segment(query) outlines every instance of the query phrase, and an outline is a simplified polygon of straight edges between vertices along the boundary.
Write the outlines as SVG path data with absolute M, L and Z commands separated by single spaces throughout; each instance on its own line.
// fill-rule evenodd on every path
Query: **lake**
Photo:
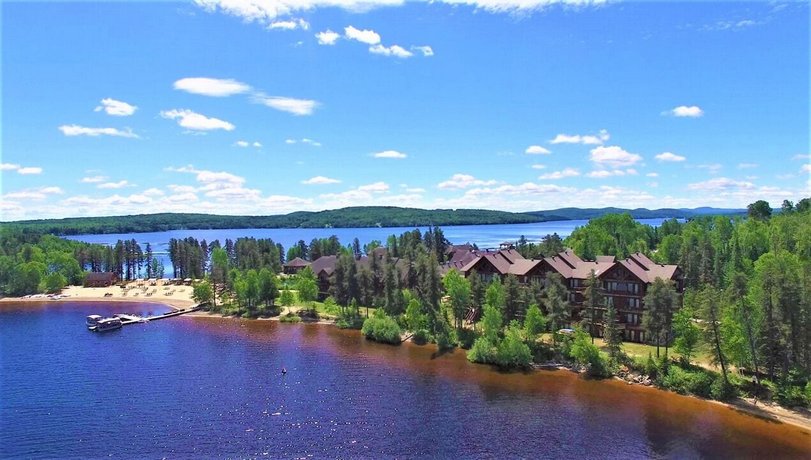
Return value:
M 143 248 L 149 242 L 154 253 L 165 266 L 165 276 L 171 276 L 171 263 L 168 257 L 168 243 L 171 238 L 180 239 L 191 237 L 209 242 L 218 239 L 222 244 L 227 239 L 235 240 L 240 237 L 269 238 L 283 245 L 285 251 L 300 240 L 304 240 L 308 244 L 314 238 L 327 238 L 333 235 L 337 236 L 343 245 L 351 244 L 354 238 L 358 238 L 362 245 L 374 240 L 380 240 L 384 245 L 389 234 L 399 235 L 416 227 L 373 227 L 371 228 L 319 228 L 245 229 L 187 230 L 177 230 L 158 232 L 112 234 L 92 234 L 65 236 L 72 240 L 109 245 L 113 245 L 119 240 L 128 240 L 135 239 Z M 589 220 L 569 220 L 522 224 L 446 226 L 442 228 L 446 238 L 453 244 L 471 243 L 483 248 L 498 248 L 499 244 L 506 241 L 517 241 L 523 234 L 529 241 L 538 242 L 544 235 L 556 233 L 563 238 L 571 234 L 574 229 L 587 224 Z M 658 227 L 665 219 L 639 219 L 638 222 Z M 427 227 L 418 227 L 422 231 L 426 231 Z
M 276 322 L 183 316 L 100 334 L 87 331 L 83 321 L 88 314 L 161 312 L 165 307 L 141 303 L 84 303 L 62 302 L 0 303 L 0 458 L 127 458 L 252 457 L 293 458 L 320 457 L 477 458 L 512 457 L 623 458 L 690 458 L 709 457 L 794 458 L 811 456 L 811 434 L 802 429 L 741 414 L 729 408 L 695 399 L 614 381 L 589 381 L 565 370 L 507 374 L 467 362 L 463 350 L 437 356 L 434 346 L 389 346 L 366 341 L 359 333 L 321 325 L 289 325 Z

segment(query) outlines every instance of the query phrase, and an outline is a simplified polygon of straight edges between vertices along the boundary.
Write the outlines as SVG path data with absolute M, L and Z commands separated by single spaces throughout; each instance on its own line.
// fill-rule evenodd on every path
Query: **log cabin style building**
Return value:
M 550 271 L 559 274 L 563 279 L 568 290 L 569 300 L 573 307 L 572 321 L 579 321 L 587 281 L 592 270 L 601 283 L 601 291 L 605 304 L 611 303 L 617 311 L 617 322 L 623 332 L 623 340 L 634 342 L 645 342 L 645 331 L 642 325 L 642 317 L 644 313 L 644 299 L 648 286 L 658 278 L 672 281 L 677 292 L 682 293 L 684 289 L 683 275 L 679 266 L 657 264 L 642 253 L 636 253 L 623 260 L 618 261 L 612 256 L 599 256 L 593 261 L 583 260 L 570 250 L 566 250 L 554 256 L 541 259 L 524 259 L 515 249 L 504 249 L 496 251 L 477 252 L 461 269 L 458 263 L 452 266 L 445 264 L 445 271 L 455 268 L 467 277 L 475 272 L 483 282 L 488 283 L 497 277 L 502 279 L 509 275 L 515 275 L 520 283 L 543 283 Z M 602 324 L 597 324 L 593 333 L 597 336 L 602 336 Z

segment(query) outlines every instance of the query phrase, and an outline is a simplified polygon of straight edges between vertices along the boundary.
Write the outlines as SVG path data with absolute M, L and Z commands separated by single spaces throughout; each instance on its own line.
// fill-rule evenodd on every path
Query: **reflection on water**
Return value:
M 725 407 L 648 388 L 632 387 L 617 381 L 587 381 L 565 370 L 506 374 L 468 363 L 462 350 L 437 356 L 433 347 L 407 344 L 397 347 L 366 342 L 357 332 L 317 325 L 287 325 L 274 322 L 192 317 L 182 317 L 126 327 L 114 335 L 88 333 L 82 326 L 85 312 L 80 306 L 50 304 L 40 308 L 0 307 L 0 456 L 54 457 L 114 455 L 128 457 L 185 456 L 363 457 L 490 457 L 494 456 L 604 458 L 681 457 L 794 457 L 811 455 L 811 437 L 804 430 L 739 414 Z

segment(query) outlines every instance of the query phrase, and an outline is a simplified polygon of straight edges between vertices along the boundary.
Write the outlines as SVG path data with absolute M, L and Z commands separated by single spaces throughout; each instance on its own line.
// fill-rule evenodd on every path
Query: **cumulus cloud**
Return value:
M 610 170 L 600 170 L 592 171 L 586 175 L 587 177 L 594 178 L 604 178 L 616 176 L 635 175 L 639 173 L 634 169 L 629 169 L 622 170 L 618 169 Z
M 129 182 L 126 180 L 120 180 L 122 181 L 115 182 L 111 182 L 101 183 L 97 185 L 97 188 L 102 189 L 118 189 L 130 186 Z
M 530 168 L 534 169 L 538 169 L 539 170 L 546 169 L 547 166 L 542 164 L 534 164 L 530 166 L 532 167 Z
M 340 180 L 323 176 L 316 176 L 309 179 L 301 181 L 302 184 L 307 185 L 317 185 L 336 184 L 341 182 Z
M 811 173 L 811 164 L 805 164 L 801 166 L 801 172 L 807 173 Z
M 297 13 L 310 11 L 320 7 L 338 7 L 351 12 L 365 12 L 378 7 L 389 6 L 395 6 L 403 4 L 405 0 L 294 0 L 194 0 L 194 3 L 208 12 L 220 12 L 240 18 L 246 22 L 256 22 L 262 24 L 268 23 L 280 17 L 290 16 Z
M 738 169 L 749 169 L 756 168 L 760 165 L 756 163 L 749 163 L 743 162 L 745 163 L 739 163 L 737 166 Z
M 797 154 L 792 157 L 792 160 L 810 160 L 811 158 L 811 154 Z
M 659 174 L 655 172 L 651 172 L 646 174 L 646 177 L 650 177 L 654 178 L 659 176 Z
M 677 117 L 688 117 L 693 118 L 702 117 L 704 114 L 703 110 L 698 106 L 678 106 L 665 113 Z
M 101 99 L 101 105 L 98 106 L 93 110 L 97 112 L 103 111 L 109 115 L 116 116 L 131 116 L 138 108 L 125 102 L 109 98 Z
M 538 177 L 538 179 L 543 180 L 556 180 L 565 178 L 570 177 L 575 177 L 580 175 L 580 173 L 577 169 L 571 168 L 564 168 L 563 170 L 557 171 L 552 172 L 544 174 Z
M 341 36 L 341 35 L 329 29 L 325 31 L 316 33 L 315 35 L 318 41 L 318 45 L 330 45 L 328 46 L 334 45 Z
M 375 158 L 403 159 L 407 158 L 407 154 L 403 153 L 393 150 L 387 150 L 371 154 Z
M 365 192 L 380 193 L 387 192 L 390 188 L 388 184 L 383 181 L 378 182 L 366 185 L 360 186 L 356 189 L 359 191 Z
M 274 96 L 267 96 L 260 94 L 258 94 L 253 97 L 254 102 L 262 104 L 274 109 L 290 113 L 297 116 L 302 116 L 311 115 L 318 105 L 318 101 L 303 99 L 298 99 L 286 97 Z
M 602 144 L 610 139 L 610 135 L 607 130 L 603 129 L 596 135 L 577 135 L 559 134 L 549 142 L 552 144 L 574 144 L 597 145 Z
M 106 181 L 108 178 L 105 176 L 99 175 L 95 175 L 97 176 L 90 176 L 82 178 L 80 182 L 83 183 L 100 183 Z
M 494 185 L 498 182 L 494 180 L 484 180 L 476 179 L 474 176 L 466 174 L 454 174 L 450 179 L 439 183 L 437 186 L 440 189 L 464 189 L 473 186 Z
M 418 52 L 422 53 L 423 56 L 428 57 L 434 56 L 434 52 L 431 46 L 412 46 L 411 49 Z
M 344 32 L 345 32 L 344 37 L 350 40 L 353 40 L 370 45 L 376 45 L 380 43 L 381 39 L 379 34 L 372 30 L 361 30 L 354 27 L 350 25 L 350 26 L 345 27 Z
M 24 167 L 18 164 L 6 163 L 2 163 L 0 166 L 0 171 L 15 171 L 21 175 L 34 175 L 41 174 L 44 168 L 38 167 Z
M 293 30 L 297 29 L 308 30 L 310 25 L 306 20 L 299 18 L 295 19 L 280 21 L 275 21 L 271 23 L 268 27 L 269 29 L 286 30 Z
M 262 144 L 260 142 L 256 141 L 252 143 L 252 146 L 256 148 L 261 148 L 262 146 Z
M 696 168 L 701 169 L 707 170 L 708 171 L 712 174 L 716 174 L 721 168 L 722 170 L 722 165 L 718 163 L 713 163 L 711 164 L 701 164 L 696 166 Z
M 315 140 L 307 138 L 303 138 L 299 140 L 295 139 L 289 138 L 285 140 L 285 144 L 291 145 L 299 143 L 310 145 L 314 147 L 321 147 L 322 145 L 321 143 Z
M 550 154 L 551 152 L 547 149 L 541 146 L 537 145 L 530 145 L 530 146 L 526 148 L 525 153 L 528 154 L 536 155 L 541 154 Z
M 240 147 L 244 148 L 249 147 L 250 143 L 246 141 L 240 140 L 238 141 L 236 141 L 234 145 Z
M 131 129 L 129 128 L 122 130 L 115 128 L 92 128 L 73 124 L 74 125 L 62 125 L 57 128 L 66 136 L 85 136 L 96 137 L 104 135 L 109 136 L 129 138 L 140 138 L 137 134 L 133 133 Z
M 513 14 L 526 14 L 541 10 L 549 6 L 555 5 L 559 5 L 581 7 L 589 5 L 603 5 L 607 0 L 440 0 L 441 2 L 453 5 L 466 5 L 492 13 Z
M 642 160 L 640 155 L 628 152 L 617 146 L 601 146 L 595 148 L 590 151 L 590 160 L 596 165 L 602 168 L 611 168 L 616 169 L 624 167 L 629 167 Z
M 686 160 L 686 157 L 669 152 L 663 152 L 663 153 L 656 155 L 655 158 L 660 161 L 667 162 L 681 162 Z
M 33 189 L 26 189 L 8 193 L 1 196 L 3 200 L 9 199 L 12 200 L 35 200 L 40 201 L 45 199 L 52 195 L 57 195 L 64 194 L 64 192 L 60 187 L 52 186 L 44 187 Z
M 225 97 L 237 94 L 242 94 L 251 91 L 251 87 L 244 83 L 231 79 L 220 79 L 201 77 L 192 77 L 178 80 L 174 82 L 174 89 L 185 91 L 190 93 L 214 97 Z
M 185 128 L 196 131 L 209 131 L 221 129 L 227 131 L 235 130 L 235 126 L 229 122 L 219 119 L 202 115 L 187 109 L 172 109 L 174 110 L 162 111 L 160 113 L 161 117 L 168 119 L 177 120 L 178 125 Z
M 413 53 L 409 51 L 398 45 L 394 45 L 387 47 L 380 44 L 370 46 L 369 50 L 371 53 L 386 56 L 391 56 L 399 58 L 408 58 L 413 56 Z

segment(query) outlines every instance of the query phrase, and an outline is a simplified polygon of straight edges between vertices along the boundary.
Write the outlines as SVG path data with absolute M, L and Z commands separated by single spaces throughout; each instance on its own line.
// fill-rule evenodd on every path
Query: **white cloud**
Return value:
M 532 167 L 530 168 L 534 169 L 538 169 L 539 170 L 546 169 L 547 166 L 542 164 L 534 164 L 530 166 Z
M 111 182 L 101 183 L 97 185 L 97 188 L 102 189 L 118 189 L 126 187 L 130 185 L 128 181 L 126 180 L 120 180 L 122 181 L 115 182 Z
M 651 172 L 646 174 L 646 177 L 652 177 L 654 178 L 659 176 L 659 174 L 655 172 Z
M 97 137 L 103 135 L 130 138 L 140 138 L 137 134 L 133 133 L 130 128 L 126 128 L 126 130 L 120 130 L 116 128 L 94 128 L 79 126 L 81 125 L 62 125 L 57 128 L 66 136 L 81 136 L 83 135 L 93 137 Z
M 170 167 L 165 169 L 168 171 L 195 174 L 196 181 L 201 185 L 197 188 L 179 185 L 170 185 L 169 189 L 177 193 L 204 192 L 227 189 L 241 189 L 245 182 L 245 178 L 223 171 L 198 170 L 191 165 L 178 168 Z
M 577 169 L 571 168 L 565 168 L 560 171 L 556 171 L 544 174 L 538 177 L 538 179 L 543 180 L 556 180 L 565 178 L 570 177 L 575 177 L 580 175 L 580 173 Z
M 440 189 L 464 189 L 473 186 L 494 185 L 498 182 L 494 180 L 484 180 L 476 179 L 474 176 L 466 174 L 454 174 L 449 180 L 441 182 L 436 186 Z
M 252 143 L 252 146 L 256 148 L 261 148 L 262 146 L 262 144 L 260 142 L 256 141 Z
M 365 192 L 380 193 L 387 192 L 391 187 L 386 183 L 381 181 L 374 183 L 370 184 L 361 186 L 356 189 L 359 191 Z
M 605 129 L 601 129 L 597 135 L 577 135 L 559 134 L 549 142 L 552 144 L 574 144 L 597 145 L 602 144 L 610 139 L 610 135 Z
M 703 116 L 704 114 L 703 110 L 697 106 L 679 106 L 674 108 L 670 112 L 665 112 L 674 116 L 679 117 L 690 117 L 695 118 Z
M 240 141 L 236 141 L 234 145 L 240 147 L 245 148 L 250 146 L 250 143 L 246 141 L 242 140 L 238 140 Z
M 642 160 L 641 156 L 624 150 L 618 146 L 602 146 L 594 148 L 590 152 L 590 160 L 596 165 L 600 167 L 614 168 L 618 168 L 631 166 Z
M 380 43 L 381 39 L 379 34 L 372 30 L 361 30 L 354 27 L 350 25 L 344 28 L 345 34 L 344 36 L 348 39 L 353 40 L 370 45 L 376 45 Z
M 47 187 L 43 187 L 36 189 L 28 189 L 7 193 L 2 196 L 3 200 L 9 199 L 14 200 L 44 200 L 50 195 L 57 195 L 64 194 L 64 192 L 60 187 L 52 186 Z
M 285 140 L 285 144 L 291 145 L 299 143 L 306 144 L 310 145 L 314 147 L 321 147 L 322 145 L 321 143 L 312 139 L 307 138 L 303 138 L 299 140 L 298 140 L 290 138 Z
M 229 122 L 220 119 L 209 117 L 199 114 L 187 109 L 172 109 L 174 110 L 161 111 L 160 116 L 166 119 L 177 120 L 179 126 L 192 130 L 199 131 L 208 131 L 220 129 L 227 131 L 235 130 L 235 126 Z
M 639 173 L 634 169 L 627 169 L 623 170 L 617 169 L 612 170 L 600 170 L 592 171 L 586 175 L 587 177 L 594 178 L 605 178 L 615 176 L 636 175 Z
M 491 13 L 518 14 L 526 14 L 541 10 L 549 6 L 558 5 L 581 7 L 589 5 L 600 5 L 605 4 L 608 0 L 440 0 L 441 2 L 453 5 L 466 5 L 481 9 Z
M 95 176 L 91 176 L 82 178 L 80 182 L 83 183 L 98 183 L 103 182 L 108 179 L 106 176 L 97 175 Z
M 214 97 L 223 97 L 245 93 L 251 91 L 251 87 L 244 83 L 231 79 L 219 79 L 200 77 L 192 77 L 178 80 L 174 82 L 174 89 L 185 91 L 190 93 Z
M 226 14 L 238 17 L 247 22 L 257 22 L 263 25 L 279 17 L 290 16 L 297 13 L 310 11 L 320 7 L 337 7 L 352 12 L 365 12 L 378 7 L 389 6 L 395 6 L 403 4 L 405 0 L 194 0 L 194 3 L 208 12 L 220 11 Z
M 407 154 L 403 153 L 393 150 L 387 150 L 371 154 L 375 158 L 381 158 L 398 159 L 402 159 L 407 158 Z
M 297 116 L 311 115 L 315 109 L 319 104 L 315 100 L 298 99 L 286 97 L 272 96 L 267 96 L 258 94 L 253 97 L 254 102 L 262 104 L 277 110 L 287 112 Z
M 125 102 L 109 98 L 101 99 L 101 105 L 97 107 L 93 110 L 97 112 L 103 111 L 109 115 L 116 116 L 131 116 L 138 108 Z
M 797 154 L 792 157 L 792 160 L 807 160 L 811 159 L 811 154 Z
M 329 29 L 325 31 L 321 32 L 315 34 L 319 45 L 334 45 L 341 36 L 337 33 Z
M 0 171 L 15 171 L 21 175 L 32 175 L 41 174 L 43 170 L 41 167 L 23 167 L 18 164 L 6 163 L 2 163 L 0 166 Z
M 422 53 L 423 56 L 426 57 L 434 56 L 434 52 L 431 46 L 412 46 L 411 49 Z
M 405 188 L 406 193 L 415 194 L 421 194 L 426 192 L 427 191 L 423 188 L 417 187 L 409 187 Z
M 681 162 L 686 160 L 686 157 L 669 152 L 663 152 L 663 153 L 656 155 L 655 158 L 660 161 L 667 162 Z
M 275 21 L 271 23 L 268 27 L 270 29 L 294 30 L 299 28 L 303 30 L 309 30 L 310 24 L 306 20 L 299 18 L 297 19 L 293 19 L 281 21 Z
M 301 181 L 302 184 L 307 185 L 315 185 L 336 184 L 342 182 L 336 179 L 330 178 L 323 176 L 316 176 L 309 179 Z
M 380 44 L 370 46 L 369 52 L 376 54 L 387 56 L 393 56 L 399 58 L 408 58 L 413 56 L 414 54 L 398 45 L 393 45 L 389 47 L 386 47 Z
M 721 177 L 702 182 L 688 184 L 688 189 L 707 192 L 713 192 L 735 190 L 752 190 L 756 188 L 751 182 L 743 181 L 736 181 L 725 177 Z
M 737 166 L 738 169 L 749 169 L 756 168 L 760 165 L 759 164 L 753 163 L 747 163 L 743 162 L 745 163 L 739 163 Z
M 168 187 L 171 191 L 177 194 L 188 193 L 193 193 L 197 191 L 197 188 L 193 186 L 184 185 L 170 184 Z
M 37 175 L 42 173 L 43 169 L 40 167 L 19 167 L 21 168 L 17 169 L 17 173 L 21 175 Z
M 801 172 L 807 173 L 811 173 L 811 164 L 805 164 L 801 166 Z
M 150 188 L 146 190 L 145 190 L 142 194 L 146 196 L 165 196 L 164 192 L 159 189 L 155 188 Z
M 550 154 L 551 152 L 547 149 L 541 146 L 537 145 L 532 145 L 528 147 L 527 147 L 525 151 L 526 154 L 531 154 L 535 155 L 540 154 Z
M 294 144 L 298 142 L 294 139 L 286 139 L 285 142 L 287 144 Z

